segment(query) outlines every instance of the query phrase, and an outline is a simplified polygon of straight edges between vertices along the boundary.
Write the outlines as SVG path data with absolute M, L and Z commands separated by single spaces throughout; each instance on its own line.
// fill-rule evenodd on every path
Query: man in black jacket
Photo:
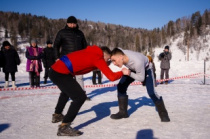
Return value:
M 42 60 L 45 70 L 44 80 L 44 84 L 48 83 L 47 82 L 48 76 L 49 78 L 48 73 L 49 69 L 51 66 L 52 65 L 55 63 L 56 59 L 54 53 L 54 48 L 52 46 L 53 42 L 52 44 L 52 41 L 48 40 L 47 43 L 47 47 L 43 49 L 44 55 Z
M 54 43 L 55 55 L 56 59 L 58 59 L 64 55 L 65 55 L 72 52 L 84 49 L 87 47 L 87 43 L 84 35 L 82 31 L 80 31 L 77 23 L 77 19 L 73 16 L 69 16 L 67 20 L 67 23 L 64 29 L 61 29 L 57 34 Z M 84 91 L 84 87 L 83 76 L 81 75 L 79 75 L 75 77 L 77 81 L 83 89 Z
M 87 47 L 87 43 L 84 35 L 82 31 L 80 31 L 77 23 L 77 19 L 73 16 L 71 16 L 67 19 L 67 23 L 64 29 L 61 29 L 57 34 L 54 43 L 55 55 L 57 59 L 58 59 L 64 55 L 65 55 L 72 52 L 79 50 L 85 49 Z
M 54 47 L 55 56 L 57 60 L 56 61 L 63 56 L 69 53 L 80 50 L 84 49 L 87 47 L 87 43 L 84 35 L 82 31 L 79 30 L 79 27 L 77 23 L 77 19 L 73 16 L 69 16 L 71 17 L 68 17 L 67 22 L 65 28 L 60 30 L 57 34 L 55 39 L 53 47 Z M 85 92 L 84 88 L 83 75 L 77 75 L 76 78 L 77 81 L 80 85 Z M 56 119 L 63 119 L 63 116 L 59 116 L 53 115 L 52 119 L 52 123 L 56 123 Z M 62 103 L 66 104 L 68 100 L 67 98 L 65 102 Z M 80 62 L 82 62 L 81 60 Z M 62 99 L 61 97 L 60 99 Z

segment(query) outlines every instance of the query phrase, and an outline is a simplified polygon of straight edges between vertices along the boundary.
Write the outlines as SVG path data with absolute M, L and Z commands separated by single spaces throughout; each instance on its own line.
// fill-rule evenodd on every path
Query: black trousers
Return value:
M 96 74 L 98 77 L 98 83 L 101 84 L 101 79 L 102 81 L 101 77 L 102 79 L 101 75 L 101 71 L 100 70 L 97 70 L 93 71 L 92 81 L 94 85 L 95 83 L 96 85 Z
M 63 120 L 63 123 L 69 123 L 73 121 L 78 113 L 81 107 L 84 103 L 87 97 L 84 91 L 75 79 L 71 74 L 61 74 L 51 69 L 49 71 L 49 77 L 54 84 L 56 84 L 61 91 L 55 110 L 55 113 L 60 114 L 62 113 L 64 108 L 66 104 L 70 97 L 72 100 L 71 105 L 70 105 L 66 115 L 65 116 Z
M 29 72 L 29 78 L 31 87 L 37 86 L 35 87 L 40 87 L 40 76 L 37 76 L 36 72 Z
M 50 76 L 48 75 L 49 73 L 49 68 L 46 67 L 45 70 L 44 78 L 46 79 Z
M 9 73 L 10 73 L 12 81 L 15 81 L 15 72 L 5 72 L 5 81 L 8 81 L 9 79 Z

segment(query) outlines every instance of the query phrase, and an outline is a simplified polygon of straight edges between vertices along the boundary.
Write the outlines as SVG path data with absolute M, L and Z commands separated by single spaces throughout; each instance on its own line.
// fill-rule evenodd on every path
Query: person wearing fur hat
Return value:
M 161 70 L 160 79 L 163 80 L 164 78 L 164 74 L 165 76 L 165 80 L 166 78 L 165 84 L 168 84 L 168 80 L 166 79 L 169 79 L 169 73 L 170 65 L 170 61 L 172 57 L 171 52 L 169 52 L 169 46 L 165 46 L 164 50 L 163 52 L 159 54 L 159 60 L 161 61 L 160 66 Z M 163 81 L 161 81 L 160 84 L 163 84 Z
M 27 46 L 25 55 L 27 59 L 26 67 L 26 71 L 29 72 L 29 78 L 30 86 L 33 87 L 40 87 L 40 73 L 42 70 L 42 65 L 41 60 L 43 57 L 43 49 L 38 47 L 37 45 L 37 41 L 34 39 L 32 39 L 30 43 L 30 47 L 28 47 Z
M 5 84 L 4 88 L 8 88 L 9 86 L 9 74 L 11 75 L 12 83 L 12 87 L 15 88 L 17 87 L 15 83 L 15 73 L 18 71 L 17 66 L 18 65 L 20 64 L 20 60 L 19 56 L 17 52 L 14 48 L 8 41 L 4 41 L 2 47 L 4 64 L 3 65 L 3 71 L 5 74 Z
M 44 80 L 44 84 L 48 83 L 47 82 L 48 76 L 49 67 L 50 69 L 51 65 L 55 63 L 56 59 L 54 53 L 54 48 L 52 47 L 52 43 L 53 44 L 51 40 L 49 40 L 46 42 L 47 46 L 47 47 L 43 49 L 44 56 L 43 57 L 42 61 L 45 69 Z
M 57 34 L 55 39 L 53 47 L 54 47 L 55 55 L 56 59 L 58 59 L 64 55 L 80 50 L 84 49 L 87 47 L 87 43 L 85 37 L 83 33 L 79 28 L 76 17 L 72 16 L 69 16 L 67 20 L 67 22 L 65 28 L 60 30 Z M 77 75 L 76 78 L 77 82 L 80 84 L 83 89 L 84 90 L 85 90 L 84 87 L 83 75 Z

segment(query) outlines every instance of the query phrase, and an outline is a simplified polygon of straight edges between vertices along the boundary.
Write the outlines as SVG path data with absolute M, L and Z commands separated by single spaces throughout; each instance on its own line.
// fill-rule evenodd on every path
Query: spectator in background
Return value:
M 168 80 L 166 79 L 169 79 L 169 73 L 170 65 L 170 61 L 172 57 L 170 52 L 169 51 L 169 46 L 165 46 L 164 50 L 161 54 L 160 52 L 159 59 L 161 62 L 160 66 L 161 70 L 161 74 L 160 77 L 162 81 L 164 78 L 164 73 L 165 75 L 165 80 L 166 78 L 165 84 L 168 84 Z M 163 84 L 163 80 L 162 82 L 159 84 Z
M 37 45 L 37 41 L 33 39 L 32 41 L 31 39 L 31 43 L 30 47 L 27 47 L 26 54 L 25 54 L 27 59 L 26 70 L 28 73 L 29 71 L 29 76 L 30 86 L 32 87 L 37 86 L 35 87 L 40 87 L 40 73 L 42 70 L 42 66 L 41 59 L 42 59 L 44 54 L 43 53 L 43 49 L 38 47 Z
M 0 70 L 1 72 L 1 68 L 2 68 L 4 64 L 4 59 L 3 52 L 0 48 Z
M 0 71 L 1 73 L 4 63 L 4 58 L 2 48 L 1 46 L 0 53 Z M 1 86 L 0 86 L 1 89 L 3 87 Z
M 15 83 L 15 72 L 17 72 L 18 71 L 17 66 L 18 65 L 20 64 L 20 60 L 19 56 L 17 52 L 14 48 L 8 41 L 4 41 L 2 46 L 3 56 L 4 57 L 3 60 L 3 71 L 5 74 L 5 84 L 4 88 L 8 88 L 9 84 L 9 74 L 11 75 L 12 83 L 12 87 L 15 88 L 17 87 Z
M 52 46 L 53 42 L 52 44 L 52 41 L 49 40 L 45 43 L 47 43 L 47 47 L 43 49 L 43 53 L 44 53 L 43 59 L 42 59 L 45 70 L 44 79 L 44 84 L 48 83 L 47 82 L 48 76 L 49 67 L 50 69 L 51 65 L 55 63 L 56 59 L 54 53 L 54 48 Z
M 84 35 L 82 31 L 79 30 L 79 27 L 77 23 L 77 19 L 73 16 L 69 16 L 71 17 L 68 17 L 67 22 L 65 28 L 60 30 L 57 34 L 55 39 L 54 44 L 53 46 L 55 51 L 55 55 L 56 59 L 58 59 L 63 56 L 69 53 L 73 53 L 72 52 L 84 49 L 87 47 L 87 43 Z M 77 82 L 80 84 L 84 91 L 85 91 L 84 86 L 83 75 L 77 75 L 76 78 Z M 81 60 L 80 62 L 82 62 Z
M 151 62 L 153 66 L 152 66 L 154 77 L 155 87 L 157 87 L 156 76 L 156 69 L 155 64 L 152 57 L 149 55 L 147 55 L 147 56 L 149 60 L 149 62 Z

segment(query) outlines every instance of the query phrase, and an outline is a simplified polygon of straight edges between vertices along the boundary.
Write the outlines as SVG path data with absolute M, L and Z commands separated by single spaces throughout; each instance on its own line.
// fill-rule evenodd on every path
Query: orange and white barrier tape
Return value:
M 51 86 L 49 87 L 35 87 L 33 88 L 29 87 L 25 87 L 9 88 L 0 88 L 0 91 L 12 91 L 27 90 L 31 90 L 46 89 L 56 89 L 59 87 L 55 86 Z M 172 78 L 161 80 L 156 80 L 156 82 L 159 82 L 173 80 L 183 79 L 192 78 L 198 78 L 203 76 L 205 74 L 201 73 L 195 73 L 197 74 L 193 74 L 177 77 Z M 88 88 L 96 88 L 109 87 L 113 87 L 118 85 L 116 84 L 102 84 L 100 85 L 86 85 L 83 87 Z M 140 85 L 143 83 L 136 81 L 138 82 L 134 82 L 130 84 L 132 85 Z M 209 77 L 210 75 L 206 75 L 204 76 Z

